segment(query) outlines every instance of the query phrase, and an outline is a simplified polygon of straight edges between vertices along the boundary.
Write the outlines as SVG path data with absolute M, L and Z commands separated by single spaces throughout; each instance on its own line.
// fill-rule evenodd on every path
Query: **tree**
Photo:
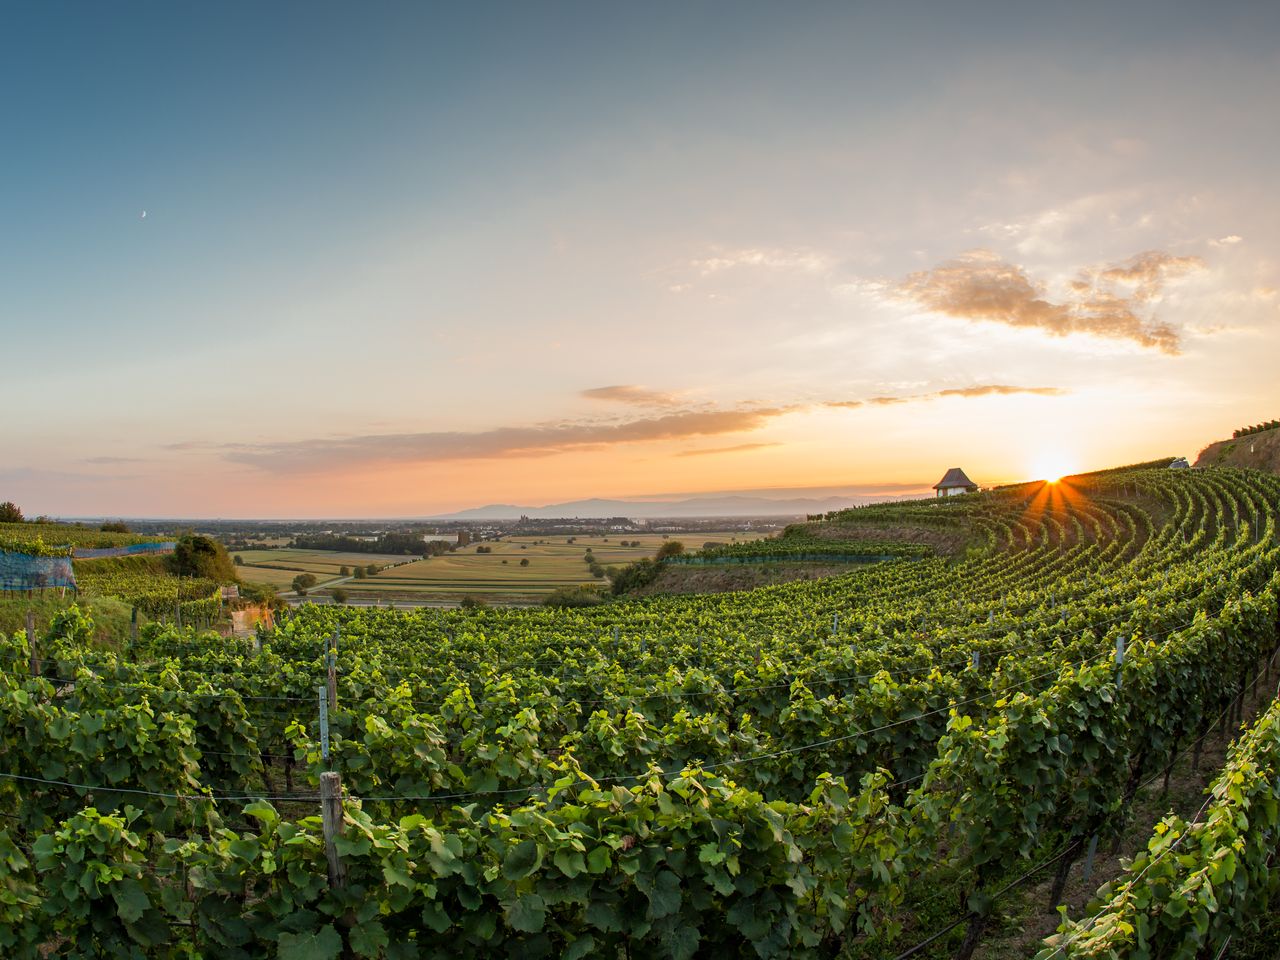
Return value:
M 100 532 L 129 533 L 130 531 L 127 525 L 122 521 L 112 521 L 104 522 L 100 527 Z
M 350 567 L 346 565 L 342 565 L 340 568 L 340 576 L 346 577 L 351 575 Z
M 520 564 L 523 567 L 527 567 L 531 564 L 527 557 L 521 559 Z
M 190 533 L 181 537 L 176 543 L 174 553 L 168 558 L 168 566 L 173 573 L 181 577 L 196 577 L 209 579 L 221 583 L 233 583 L 238 581 L 235 567 L 225 547 L 218 541 L 205 535 Z
M 660 561 L 670 557 L 679 555 L 684 553 L 684 546 L 682 542 L 678 541 L 669 541 L 663 543 L 656 554 L 656 559 Z
M 468 610 L 482 609 L 486 606 L 485 602 L 477 597 L 468 595 L 461 600 L 459 605 L 461 609 Z
M 349 598 L 346 590 L 340 587 L 332 589 L 331 593 L 332 599 L 335 604 L 345 604 Z
M 5 523 L 20 523 L 24 522 L 23 514 L 17 505 L 11 501 L 0 503 L 0 522 Z
M 303 573 L 293 577 L 292 585 L 294 592 L 301 596 L 306 594 L 308 589 L 312 587 L 318 582 L 315 574 Z
M 243 566 L 244 563 L 243 558 L 240 554 L 236 554 L 233 558 L 234 565 L 239 566 Z
M 366 572 L 368 576 L 374 576 L 378 573 L 380 568 L 375 564 L 369 564 L 366 568 Z
M 365 568 L 360 566 L 357 566 L 354 571 L 354 579 L 367 579 L 367 572 Z

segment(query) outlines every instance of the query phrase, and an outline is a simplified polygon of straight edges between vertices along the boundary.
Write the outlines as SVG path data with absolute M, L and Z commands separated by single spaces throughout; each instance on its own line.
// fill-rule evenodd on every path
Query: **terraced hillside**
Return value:
M 307 606 L 272 633 L 242 642 L 152 626 L 124 656 L 95 648 L 72 617 L 36 639 L 0 638 L 6 673 L 0 680 L 0 944 L 6 956 L 435 957 L 900 957 L 980 954 L 1002 901 L 1040 871 L 1066 877 L 1123 830 L 1136 792 L 1220 723 L 1235 724 L 1245 692 L 1270 670 L 1277 648 L 1279 478 L 1242 470 L 1113 471 L 974 495 L 850 511 L 811 528 L 812 536 L 901 541 L 907 529 L 945 531 L 952 555 L 894 560 L 829 578 L 711 596 L 653 597 L 581 610 L 386 611 Z M 1074 919 L 1043 956 L 1210 956 L 1246 936 L 1273 887 L 1279 726 L 1273 709 L 1236 746 L 1201 816 L 1158 829 L 1146 861 L 1105 889 L 1094 912 Z

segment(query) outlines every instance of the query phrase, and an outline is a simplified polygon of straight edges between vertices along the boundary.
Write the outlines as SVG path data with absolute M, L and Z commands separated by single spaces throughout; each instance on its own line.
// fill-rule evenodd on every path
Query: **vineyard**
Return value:
M 11 550 L 39 556 L 67 556 L 73 547 L 94 548 L 125 547 L 151 543 L 164 539 L 154 536 L 113 532 L 70 524 L 26 522 L 22 523 L 0 523 L 0 550 Z
M 1253 435 L 1273 429 L 1280 428 L 1280 420 L 1273 420 L 1234 430 L 1232 435 L 1233 439 L 1238 439 L 1244 437 Z
M 979 955 L 1001 904 L 1028 877 L 1051 876 L 1055 904 L 1067 879 L 1122 835 L 1136 794 L 1217 729 L 1243 730 L 1195 817 L 1162 819 L 1124 874 L 1106 879 L 1093 904 L 1027 957 L 1214 957 L 1249 938 L 1280 880 L 1272 863 L 1280 817 L 1280 706 L 1244 726 L 1246 696 L 1274 680 L 1280 588 L 1280 479 L 1251 471 L 1134 468 L 956 498 L 849 510 L 807 527 L 797 548 L 866 549 L 894 558 L 835 577 L 717 595 L 645 598 L 580 609 L 385 610 L 306 606 L 275 629 L 241 641 L 153 623 L 118 651 L 92 644 L 87 620 L 73 608 L 40 635 L 0 638 L 0 954 L 6 957 L 609 957 L 931 957 Z M 945 557 L 909 544 L 909 531 L 940 532 L 965 548 Z
M 77 587 L 90 596 L 117 598 L 153 620 L 169 619 L 186 624 L 212 623 L 220 609 L 222 589 L 217 581 L 200 577 L 179 577 L 168 572 L 163 563 L 149 557 L 118 557 L 76 562 Z
M 918 543 L 881 540 L 835 540 L 813 536 L 801 526 L 786 529 L 781 536 L 754 541 L 706 547 L 695 554 L 670 558 L 665 562 L 684 563 L 754 563 L 776 561 L 822 562 L 837 560 L 883 560 L 895 557 L 923 557 L 931 552 L 928 547 Z

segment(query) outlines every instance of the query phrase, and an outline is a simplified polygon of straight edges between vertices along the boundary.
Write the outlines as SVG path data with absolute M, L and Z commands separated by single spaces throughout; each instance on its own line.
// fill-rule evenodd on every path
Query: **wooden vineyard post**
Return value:
M 136 648 L 138 640 L 138 609 L 136 605 L 132 607 L 131 615 L 130 636 L 130 644 L 131 650 Z M 135 653 L 135 661 L 136 659 L 136 651 Z
M 329 884 L 331 888 L 341 888 L 346 886 L 345 869 L 336 846 L 336 841 L 341 832 L 343 821 L 342 788 L 339 772 L 327 771 L 320 774 L 320 794 L 324 843 L 328 869 Z
M 31 677 L 38 676 L 40 672 L 40 663 L 38 655 L 35 627 L 35 616 L 33 610 L 27 609 L 25 619 L 25 628 L 29 651 L 30 661 L 29 665 Z

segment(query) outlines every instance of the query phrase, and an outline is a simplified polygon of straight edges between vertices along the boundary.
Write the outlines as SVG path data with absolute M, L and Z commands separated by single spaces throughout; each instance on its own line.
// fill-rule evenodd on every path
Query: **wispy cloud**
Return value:
M 995 395 L 1029 394 L 1044 396 L 1056 396 L 1065 395 L 1068 391 L 1061 388 L 1040 386 L 1032 387 L 997 384 L 988 384 L 957 388 L 942 389 L 931 396 L 941 397 L 979 397 Z
M 982 384 L 903 396 L 877 396 L 864 399 L 810 402 L 766 407 L 743 407 L 719 410 L 686 409 L 623 420 L 574 420 L 467 432 L 461 431 L 362 435 L 275 442 L 221 445 L 223 459 L 280 474 L 314 474 L 369 466 L 453 461 L 537 458 L 620 445 L 751 433 L 788 414 L 821 407 L 850 408 L 893 405 L 955 397 L 974 397 L 1015 394 L 1058 395 L 1066 392 L 1055 387 Z M 598 388 L 582 393 L 596 399 L 615 399 L 625 403 L 657 403 L 637 398 L 637 393 L 662 398 L 670 396 L 627 386 Z M 728 446 L 680 451 L 675 457 L 693 457 L 742 452 L 780 446 L 775 442 L 747 442 Z
M 1020 386 L 1000 384 L 983 384 L 957 388 L 949 388 L 926 393 L 898 396 L 879 396 L 855 400 L 827 401 L 823 406 L 835 408 L 854 409 L 870 406 L 887 406 L 953 397 L 968 398 L 1022 394 L 1045 396 L 1055 396 L 1064 395 L 1068 392 L 1062 388 L 1043 386 Z
M 522 427 L 507 427 L 475 432 L 433 432 L 329 438 L 252 445 L 225 453 L 227 460 L 281 473 L 308 473 L 378 464 L 544 457 L 567 452 L 625 444 L 750 432 L 791 411 L 790 406 L 716 411 L 686 411 L 616 423 L 572 422 Z
M 711 256 L 693 261 L 692 265 L 704 276 L 739 267 L 760 267 L 770 269 L 793 270 L 811 273 L 819 273 L 830 268 L 833 261 L 828 255 L 812 250 L 799 250 L 748 248 L 730 251 L 723 251 Z
M 648 407 L 662 407 L 671 406 L 677 402 L 677 394 L 652 390 L 636 385 L 613 385 L 582 390 L 580 396 L 589 399 Z
M 95 456 L 97 457 L 84 458 L 80 461 L 83 463 L 97 465 L 115 465 L 147 462 L 143 458 L 108 456 Z
M 1138 303 L 1148 303 L 1158 299 L 1168 281 L 1205 268 L 1204 260 L 1195 256 L 1177 256 L 1160 251 L 1148 251 L 1138 254 L 1125 261 L 1096 270 L 1084 270 L 1071 287 L 1077 291 L 1089 292 L 1096 287 L 1098 281 L 1119 283 L 1127 286 L 1131 291 L 1130 299 Z
M 1154 316 L 1154 307 L 1168 281 L 1204 268 L 1201 258 L 1149 250 L 1120 263 L 1082 269 L 1070 284 L 1067 298 L 1056 301 L 1049 298 L 1044 284 L 1033 281 L 1022 267 L 1009 263 L 990 250 L 974 250 L 930 269 L 908 275 L 896 291 L 931 311 L 966 320 L 1000 323 L 1014 327 L 1035 328 L 1060 337 L 1081 334 L 1126 340 L 1170 354 L 1180 353 L 1180 332 Z
M 679 452 L 675 456 L 683 458 L 750 451 L 781 446 L 782 444 L 774 442 L 758 442 L 756 443 L 747 443 L 730 446 L 687 450 Z

